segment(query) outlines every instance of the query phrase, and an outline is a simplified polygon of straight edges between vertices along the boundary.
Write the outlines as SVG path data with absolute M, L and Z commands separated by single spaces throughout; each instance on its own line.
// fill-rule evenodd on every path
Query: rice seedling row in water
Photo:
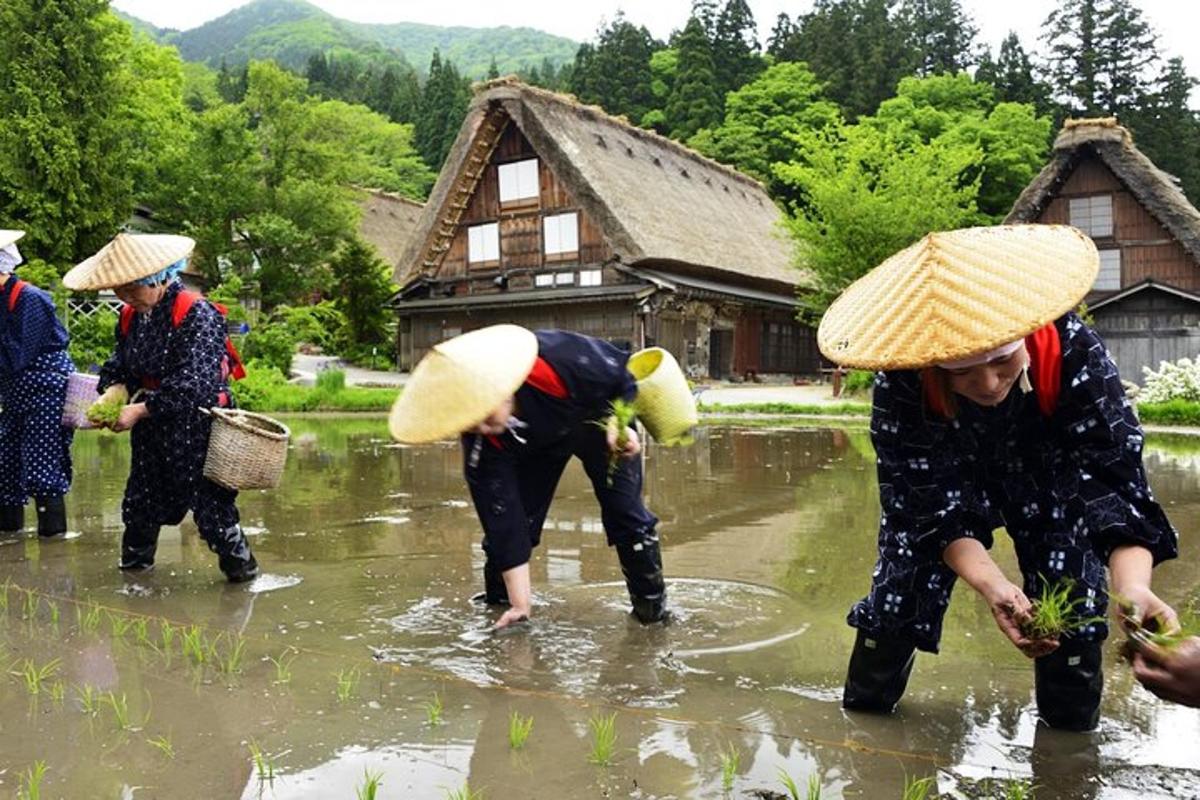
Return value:
M 442 724 L 444 705 L 439 693 L 435 692 L 431 700 L 425 704 L 427 723 L 432 726 L 436 726 Z
M 43 687 L 51 678 L 55 676 L 61 665 L 61 659 L 56 658 L 40 666 L 33 661 L 26 658 L 22 670 L 18 673 L 23 679 L 28 693 L 32 696 L 36 696 L 42 691 Z
M 722 790 L 728 793 L 732 790 L 734 781 L 740 766 L 740 752 L 731 745 L 727 749 L 721 753 Z
M 134 633 L 136 642 L 141 646 L 145 647 L 149 646 L 148 629 L 149 620 L 144 617 L 140 617 L 132 621 L 131 626 Z
M 363 782 L 356 789 L 356 800 L 376 800 L 377 795 L 379 788 L 382 784 L 382 773 L 373 772 L 364 768 L 364 773 Z
M 65 697 L 65 687 L 61 680 L 57 680 L 48 688 L 48 694 L 55 703 L 61 706 L 63 704 Z
M 99 713 L 101 709 L 101 694 L 95 687 L 86 684 L 75 687 L 80 706 L 81 712 L 90 717 L 96 717 Z
M 1085 598 L 1080 597 L 1072 598 L 1071 593 L 1075 585 L 1074 581 L 1068 578 L 1061 579 L 1053 584 L 1042 575 L 1043 586 L 1040 595 L 1032 602 L 1033 610 L 1030 618 L 1021 625 L 1022 633 L 1034 639 L 1053 639 L 1104 619 L 1095 615 L 1085 616 L 1079 612 L 1086 602 Z
M 909 776 L 906 780 L 902 796 L 902 800 L 926 800 L 930 797 L 930 793 L 936 788 L 936 780 L 932 777 L 916 778 Z
M 7 613 L 9 606 L 9 591 L 12 585 L 11 581 L 11 577 L 5 579 L 4 583 L 0 587 L 0 611 Z
M 129 618 L 122 614 L 117 612 L 109 611 L 108 615 L 111 633 L 114 639 L 123 640 L 125 636 L 131 628 L 132 622 Z
M 112 691 L 110 691 L 100 697 L 100 702 L 110 708 L 113 714 L 114 720 L 119 730 L 124 731 L 130 731 L 134 729 L 130 719 L 127 697 L 123 692 L 119 697 Z
M 53 601 L 48 601 L 48 606 L 50 614 L 50 618 L 51 624 L 57 628 L 60 617 L 60 613 L 58 605 Z
M 233 675 L 241 672 L 246 642 L 242 636 L 235 636 L 229 648 L 223 655 L 218 654 L 216 661 L 220 671 L 227 675 Z
M 87 612 L 82 611 L 82 607 L 77 607 L 77 614 L 80 631 L 91 634 L 97 630 L 101 619 L 102 609 L 97 604 L 93 603 L 88 606 Z
M 23 773 L 17 795 L 18 800 L 40 800 L 40 789 L 47 768 L 44 761 L 39 760 L 34 762 L 33 766 Z
M 523 717 L 515 711 L 511 711 L 509 719 L 509 725 L 508 736 L 510 748 L 516 750 L 523 748 L 527 741 L 533 726 L 533 716 Z
M 273 762 L 269 755 L 264 753 L 261 748 L 255 740 L 251 739 L 248 746 L 259 783 L 273 783 L 275 776 L 275 767 Z
M 292 678 L 291 665 L 298 656 L 289 646 L 278 658 L 267 655 L 267 659 L 274 665 L 276 672 L 274 683 L 280 685 L 290 683 Z
M 203 634 L 198 626 L 194 625 L 180 631 L 181 652 L 183 656 L 198 666 L 205 662 L 207 650 Z
M 23 619 L 30 620 L 35 617 L 39 604 L 39 599 L 36 593 L 33 589 L 24 590 L 24 596 L 22 616 Z
M 169 736 L 164 736 L 166 735 L 153 738 L 147 738 L 147 743 L 158 750 L 161 754 L 169 760 L 174 760 L 175 756 L 175 752 Z
M 616 712 L 607 716 L 599 715 L 592 717 L 589 721 L 589 726 L 591 730 L 592 744 L 588 760 L 592 763 L 601 766 L 610 766 L 615 752 L 616 732 Z
M 347 670 L 339 670 L 336 674 L 336 696 L 340 702 L 346 702 L 356 693 L 360 675 L 360 671 L 358 667 L 353 667 Z
M 779 776 L 781 782 L 784 786 L 788 793 L 788 797 L 792 800 L 801 800 L 801 790 L 787 771 L 780 767 Z M 810 775 L 807 784 L 807 788 L 804 796 L 805 800 L 820 800 L 821 796 L 821 784 L 819 776 L 815 775 Z

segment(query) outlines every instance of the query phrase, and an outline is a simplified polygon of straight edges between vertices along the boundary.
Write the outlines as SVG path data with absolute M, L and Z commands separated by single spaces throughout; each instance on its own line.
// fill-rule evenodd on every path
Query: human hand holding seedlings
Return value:
M 629 426 L 625 426 L 624 437 L 619 436 L 616 425 L 611 423 L 607 427 L 606 439 L 609 452 L 614 456 L 626 458 L 633 458 L 641 452 L 640 440 L 635 430 Z
M 111 425 L 111 429 L 116 432 L 121 432 L 132 429 L 142 418 L 148 417 L 150 413 L 145 403 L 133 403 L 122 408 L 115 422 Z
M 1134 676 L 1150 691 L 1162 699 L 1194 707 L 1200 707 L 1200 637 L 1193 636 L 1183 640 L 1172 648 L 1166 649 L 1153 645 L 1140 646 L 1132 657 Z
M 975 589 L 987 602 L 999 629 L 1022 653 L 1031 658 L 1037 658 L 1048 654 L 1057 648 L 1059 643 L 1056 639 L 1033 639 L 1022 632 L 1022 625 L 1030 619 L 1032 614 L 1032 604 L 1020 588 L 1007 579 L 978 540 L 963 537 L 952 542 L 943 550 L 943 560 L 960 577 Z
M 1121 625 L 1127 632 L 1139 628 L 1164 633 L 1171 633 L 1179 630 L 1180 626 L 1177 613 L 1150 589 L 1151 572 L 1153 567 L 1153 555 L 1145 548 L 1134 544 L 1115 548 L 1109 560 L 1111 595 L 1119 599 Z

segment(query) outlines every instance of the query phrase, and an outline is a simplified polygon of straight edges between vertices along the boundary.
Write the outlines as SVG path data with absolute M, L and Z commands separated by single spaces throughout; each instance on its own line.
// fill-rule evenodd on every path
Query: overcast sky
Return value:
M 589 0 L 585 3 L 560 0 L 442 0 L 309 0 L 338 17 L 363 22 L 416 22 L 438 25 L 469 25 L 473 27 L 526 26 L 582 41 L 592 37 L 602 19 L 611 18 L 620 8 L 632 22 L 646 26 L 656 38 L 664 38 L 686 21 L 692 0 Z M 1200 4 L 1191 0 L 1134 0 L 1160 37 L 1160 49 L 1166 57 L 1182 55 L 1189 72 L 1200 77 Z M 995 49 L 1009 30 L 1016 30 L 1027 49 L 1036 50 L 1039 27 L 1053 4 L 1047 0 L 961 0 L 981 31 L 981 38 Z M 190 0 L 186 3 L 162 0 L 113 0 L 113 6 L 161 27 L 192 28 L 244 4 L 249 0 Z M 792 16 L 811 10 L 813 0 L 748 0 L 764 42 L 778 13 L 785 12 Z

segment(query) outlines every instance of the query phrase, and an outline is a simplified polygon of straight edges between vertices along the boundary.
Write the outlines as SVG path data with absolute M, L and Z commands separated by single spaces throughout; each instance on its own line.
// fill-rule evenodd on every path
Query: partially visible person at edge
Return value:
M 223 316 L 209 301 L 184 289 L 177 276 L 184 268 L 195 242 L 183 236 L 120 234 L 92 257 L 73 268 L 63 279 L 70 289 L 90 291 L 111 288 L 125 304 L 119 316 L 114 353 L 102 367 L 98 389 L 103 393 L 97 403 L 130 399 L 111 428 L 116 432 L 131 431 L 131 467 L 122 505 L 123 531 L 119 568 L 130 572 L 152 569 L 161 525 L 178 525 L 190 510 L 206 546 L 218 556 L 219 567 L 230 582 L 250 581 L 260 571 L 240 525 L 235 493 L 202 476 L 212 421 L 201 409 L 234 405 L 227 381 L 232 367 Z
M 1105 615 L 1110 595 L 1120 599 L 1130 623 L 1177 627 L 1176 613 L 1151 590 L 1151 567 L 1177 555 L 1177 535 L 1150 491 L 1142 461 L 1143 434 L 1110 356 L 1098 336 L 1073 311 L 1094 282 L 1099 258 L 1091 239 L 1067 226 L 1023 225 L 935 233 L 892 257 L 847 289 L 822 320 L 818 338 L 825 356 L 844 365 L 877 370 L 870 434 L 876 451 L 881 511 L 878 558 L 869 594 L 852 607 L 847 622 L 858 630 L 842 695 L 845 708 L 890 712 L 904 693 L 917 650 L 936 654 L 953 585 L 959 577 L 985 599 L 1003 636 L 1033 661 L 1039 717 L 1053 728 L 1086 731 L 1097 725 L 1102 686 L 1101 643 L 1109 633 Z M 1026 632 L 1034 598 L 1044 586 L 1068 580 L 1083 626 L 1056 639 L 1034 639 Z M 1004 526 L 1014 543 L 1022 578 L 1012 582 L 989 556 L 993 529 Z
M 70 451 L 74 430 L 62 424 L 68 377 L 75 368 L 67 352 L 68 335 L 56 315 L 53 301 L 48 293 L 18 278 L 13 271 L 24 261 L 15 244 L 25 232 L 0 229 L 0 533 L 15 533 L 24 529 L 26 502 L 34 497 L 39 537 L 50 537 L 66 533 L 65 495 L 70 487 L 72 476 Z
M 1144 648 L 1134 652 L 1132 659 L 1134 675 L 1147 689 L 1162 699 L 1200 709 L 1200 637 L 1192 636 L 1170 649 L 1152 647 Z
M 533 611 L 529 561 L 537 544 L 560 477 L 572 456 L 580 459 L 599 503 L 608 544 L 616 548 L 636 618 L 646 624 L 666 619 L 666 595 L 656 517 L 643 505 L 639 438 L 629 427 L 622 447 L 614 424 L 606 424 L 613 399 L 633 400 L 638 386 L 626 367 L 629 354 L 599 339 L 559 330 L 530 331 L 511 324 L 479 329 L 435 346 L 417 368 L 393 409 L 389 425 L 396 440 L 413 443 L 432 441 L 461 432 L 465 477 L 484 532 L 484 601 L 505 608 L 495 625 L 498 629 L 529 618 Z

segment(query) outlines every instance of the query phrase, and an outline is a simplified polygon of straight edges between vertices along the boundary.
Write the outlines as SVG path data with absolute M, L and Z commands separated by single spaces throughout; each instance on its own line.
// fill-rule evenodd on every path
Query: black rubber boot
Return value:
M 491 561 L 486 560 L 483 568 L 484 584 L 485 591 L 480 595 L 476 595 L 474 599 L 490 605 L 507 607 L 511 605 L 508 596 L 502 573 Z
M 135 528 L 126 527 L 122 536 L 121 555 L 118 568 L 125 571 L 147 571 L 153 568 L 159 532 L 159 527 Z
M 643 625 L 666 621 L 669 615 L 666 606 L 666 590 L 662 567 L 661 550 L 657 533 L 652 529 L 633 541 L 615 545 L 632 603 L 633 614 Z
M 209 541 L 209 547 L 219 556 L 219 567 L 230 583 L 241 583 L 253 580 L 261 573 L 240 525 L 234 525 L 220 533 L 217 542 Z
M 24 526 L 24 506 L 0 506 L 0 533 L 17 533 L 23 530 Z
M 1100 643 L 1074 640 L 1063 640 L 1058 649 L 1048 655 L 1035 660 L 1035 676 L 1036 698 L 1040 718 L 1049 726 L 1061 730 L 1084 732 L 1093 730 L 1099 722 L 1099 709 L 1103 685 L 1102 660 L 1102 647 Z
M 35 500 L 38 522 L 38 537 L 50 537 L 65 534 L 67 530 L 66 508 L 64 498 L 60 497 L 40 498 Z
M 845 709 L 891 713 L 904 693 L 915 659 L 915 646 L 908 642 L 871 637 L 858 630 L 850 660 L 844 689 L 842 705 Z

